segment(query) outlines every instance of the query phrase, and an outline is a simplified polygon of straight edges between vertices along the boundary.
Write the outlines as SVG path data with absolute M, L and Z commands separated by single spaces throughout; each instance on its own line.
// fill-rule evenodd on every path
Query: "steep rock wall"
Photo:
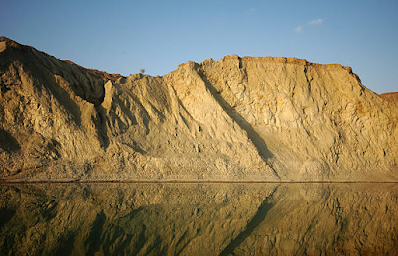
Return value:
M 190 62 L 179 66 L 177 70 L 163 77 L 153 77 L 139 74 L 126 77 L 83 68 L 68 61 L 60 61 L 29 46 L 24 46 L 5 38 L 0 38 L 0 167 L 2 180 L 241 180 L 259 181 L 288 180 L 397 180 L 397 107 L 364 87 L 348 66 L 312 64 L 304 60 L 280 58 L 256 58 L 229 56 L 218 62 L 207 60 L 199 64 Z
M 198 69 L 208 86 L 219 98 L 222 106 L 246 126 L 253 129 L 253 140 L 263 140 L 268 149 L 262 149 L 263 155 L 272 155 L 267 162 L 276 168 L 280 176 L 289 180 L 305 180 L 352 179 L 356 180 L 377 179 L 380 173 L 389 177 L 391 168 L 397 165 L 398 144 L 396 139 L 398 134 L 397 123 L 397 108 L 382 99 L 362 85 L 357 75 L 353 74 L 351 68 L 336 64 L 328 65 L 313 64 L 304 60 L 281 58 L 256 58 L 229 56 L 218 62 L 210 60 L 204 61 Z

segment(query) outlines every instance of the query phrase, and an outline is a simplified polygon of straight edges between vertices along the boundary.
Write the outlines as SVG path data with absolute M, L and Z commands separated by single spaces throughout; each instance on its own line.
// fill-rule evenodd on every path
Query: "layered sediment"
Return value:
M 0 173 L 2 181 L 95 181 L 104 180 L 255 181 L 397 181 L 398 137 L 398 108 L 394 96 L 378 95 L 365 87 L 351 68 L 336 64 L 323 65 L 293 58 L 249 57 L 228 56 L 217 62 L 210 59 L 199 64 L 192 62 L 180 65 L 177 70 L 159 78 L 140 74 L 127 77 L 83 68 L 68 61 L 62 61 L 28 46 L 21 45 L 6 38 L 0 38 Z

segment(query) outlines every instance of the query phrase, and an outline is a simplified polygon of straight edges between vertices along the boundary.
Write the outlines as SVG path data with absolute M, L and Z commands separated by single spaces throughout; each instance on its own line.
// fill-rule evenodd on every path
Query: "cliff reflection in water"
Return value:
M 183 255 L 376 255 L 395 255 L 398 251 L 398 184 L 114 184 L 60 184 L 0 185 L 0 255 Z

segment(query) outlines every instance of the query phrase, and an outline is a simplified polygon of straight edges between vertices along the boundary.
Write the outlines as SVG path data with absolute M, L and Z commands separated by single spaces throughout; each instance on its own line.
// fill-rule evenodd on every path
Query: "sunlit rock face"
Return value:
M 295 184 L 124 184 L 58 184 L 2 185 L 0 204 L 0 255 L 12 255 L 395 255 L 397 251 L 398 188 L 395 184 Z
M 316 181 L 335 180 L 385 181 L 398 179 L 397 163 L 398 155 L 398 109 L 393 96 L 381 97 L 364 87 L 350 68 L 339 65 L 322 65 L 291 58 L 259 58 L 228 56 L 218 62 L 207 60 L 199 64 L 191 62 L 180 65 L 176 71 L 162 77 L 153 77 L 141 74 L 125 77 L 83 68 L 68 61 L 62 61 L 28 46 L 24 46 L 5 38 L 0 38 L 0 175 L 3 180 L 59 180 L 177 180 Z
M 258 58 L 231 56 L 216 62 L 209 60 L 200 64 L 197 69 L 210 89 L 218 97 L 219 101 L 230 114 L 250 128 L 253 141 L 263 145 L 258 147 L 264 156 L 269 156 L 267 163 L 273 166 L 281 178 L 291 180 L 342 180 L 351 179 L 355 180 L 378 179 L 378 175 L 385 177 L 396 176 L 396 172 L 387 171 L 396 165 L 398 146 L 396 136 L 398 132 L 396 124 L 398 112 L 396 106 L 384 100 L 362 85 L 357 75 L 352 72 L 351 68 L 336 64 L 322 65 L 291 58 Z

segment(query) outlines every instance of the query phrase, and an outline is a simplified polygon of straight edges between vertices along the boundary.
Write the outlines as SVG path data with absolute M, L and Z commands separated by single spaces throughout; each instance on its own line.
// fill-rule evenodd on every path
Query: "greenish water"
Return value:
M 217 184 L 153 184 L 104 183 L 100 184 L 0 184 L 0 255 L 398 255 L 398 184 L 320 184 L 312 183 L 290 184 Z

